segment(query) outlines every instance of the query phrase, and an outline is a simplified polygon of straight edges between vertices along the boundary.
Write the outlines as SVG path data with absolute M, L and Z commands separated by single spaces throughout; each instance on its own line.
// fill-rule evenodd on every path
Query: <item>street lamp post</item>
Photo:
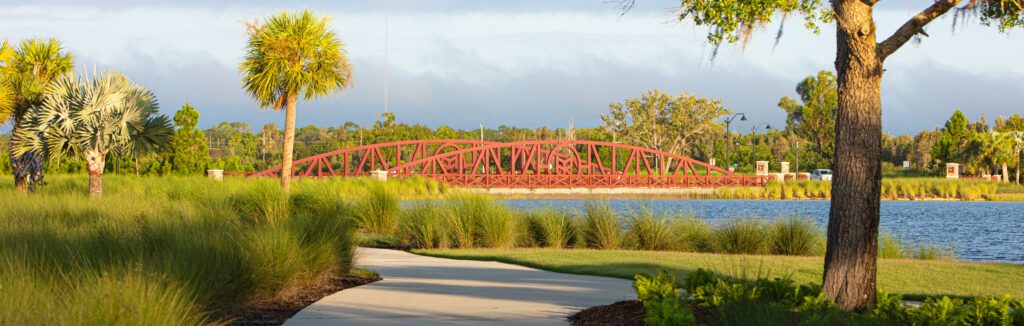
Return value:
M 763 126 L 765 127 L 766 131 L 769 131 L 773 128 L 767 123 L 762 123 L 752 127 L 751 138 L 750 142 L 751 148 L 751 155 L 754 161 L 752 166 L 754 166 L 756 172 L 756 163 L 757 159 L 756 155 L 756 151 L 753 140 L 754 139 L 753 135 L 756 134 L 758 129 Z
M 727 137 L 725 145 L 725 159 L 726 167 L 730 166 L 729 159 L 729 146 L 731 142 L 731 138 L 730 125 L 733 120 L 737 117 L 740 117 L 740 121 L 745 121 L 747 120 L 744 113 L 737 113 L 730 118 L 726 118 L 724 121 L 727 127 Z

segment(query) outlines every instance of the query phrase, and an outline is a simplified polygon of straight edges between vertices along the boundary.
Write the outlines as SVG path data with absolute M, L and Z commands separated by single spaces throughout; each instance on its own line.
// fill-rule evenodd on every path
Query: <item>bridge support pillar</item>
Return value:
M 387 181 L 388 177 L 388 172 L 383 170 L 375 170 L 370 172 L 372 178 L 379 181 Z
M 207 172 L 208 178 L 212 179 L 216 181 L 223 181 L 224 171 L 225 170 L 215 169 L 210 169 L 212 170 L 207 170 Z

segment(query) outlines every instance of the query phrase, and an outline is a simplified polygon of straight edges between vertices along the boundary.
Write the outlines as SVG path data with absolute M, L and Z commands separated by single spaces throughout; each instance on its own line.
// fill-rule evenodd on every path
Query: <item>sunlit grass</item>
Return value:
M 298 182 L 291 196 L 282 195 L 275 180 L 227 180 L 219 183 L 205 178 L 159 178 L 107 177 L 103 198 L 89 199 L 85 177 L 48 177 L 49 184 L 30 195 L 14 191 L 8 182 L 0 182 L 0 262 L 0 324 L 119 324 L 180 325 L 216 323 L 232 318 L 232 313 L 246 302 L 271 298 L 283 291 L 304 285 L 327 273 L 346 272 L 351 268 L 354 238 L 350 204 L 332 189 L 344 186 L 339 182 Z

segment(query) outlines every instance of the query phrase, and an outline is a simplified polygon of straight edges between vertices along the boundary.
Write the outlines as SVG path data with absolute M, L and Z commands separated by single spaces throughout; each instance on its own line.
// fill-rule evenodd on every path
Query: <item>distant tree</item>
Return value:
M 281 138 L 281 133 L 275 124 L 269 123 L 262 127 L 258 135 L 260 142 L 260 160 L 266 160 L 267 155 L 272 152 L 272 149 Z
M 932 156 L 937 159 L 945 163 L 963 163 L 967 159 L 966 150 L 971 140 L 972 132 L 968 125 L 968 119 L 960 110 L 956 110 L 947 122 L 942 130 L 942 135 L 937 141 L 932 150 Z
M 787 113 L 787 129 L 802 138 L 811 141 L 807 148 L 817 153 L 823 158 L 825 162 L 818 162 L 826 166 L 831 166 L 834 159 L 836 111 L 838 107 L 837 83 L 835 75 L 829 71 L 821 71 L 815 76 L 809 76 L 799 83 L 796 88 L 796 92 L 800 95 L 800 102 L 784 96 L 777 105 Z
M 172 142 L 172 157 L 174 172 L 185 175 L 199 173 L 205 170 L 210 161 L 210 157 L 209 150 L 205 133 L 197 128 L 200 116 L 199 112 L 192 106 L 187 103 L 174 115 L 174 123 L 176 130 Z
M 40 104 L 27 111 L 17 132 L 14 150 L 16 155 L 31 153 L 48 156 L 54 159 L 70 154 L 82 154 L 87 162 L 90 195 L 97 197 L 102 195 L 102 179 L 107 155 L 139 155 L 169 146 L 173 130 L 170 120 L 166 116 L 158 114 L 158 103 L 152 92 L 132 82 L 120 72 L 110 71 L 87 78 L 79 78 L 73 75 L 66 75 L 55 80 Z
M 457 132 L 451 128 L 444 125 L 440 125 L 435 132 L 435 138 L 440 139 L 455 139 L 457 136 Z
M 289 192 L 292 169 L 295 129 L 296 102 L 300 93 L 307 101 L 340 91 L 350 85 L 352 70 L 337 34 L 329 29 L 330 18 L 319 17 L 310 11 L 304 10 L 296 13 L 283 13 L 269 17 L 262 23 L 258 21 L 246 22 L 248 39 L 245 58 L 240 66 L 245 90 L 258 101 L 262 108 L 284 109 L 286 113 L 282 155 L 281 184 L 284 192 Z
M 64 49 L 59 40 L 53 38 L 47 39 L 34 38 L 22 41 L 15 50 L 7 46 L 0 80 L 9 96 L 5 109 L 0 109 L 0 118 L 4 118 L 0 123 L 11 121 L 12 129 L 10 143 L 18 142 L 19 129 L 31 107 L 39 105 L 47 91 L 50 82 L 74 69 L 73 56 Z M 23 191 L 43 182 L 44 157 L 31 153 L 16 155 L 11 151 L 10 158 L 16 188 Z M 13 151 L 14 145 L 8 146 Z
M 720 131 L 723 127 L 714 122 L 732 111 L 722 106 L 720 100 L 701 98 L 684 93 L 674 96 L 655 90 L 651 90 L 636 98 L 627 99 L 624 103 L 610 103 L 609 114 L 601 116 L 605 129 L 617 134 L 618 141 L 672 153 L 689 155 L 693 141 L 706 134 Z

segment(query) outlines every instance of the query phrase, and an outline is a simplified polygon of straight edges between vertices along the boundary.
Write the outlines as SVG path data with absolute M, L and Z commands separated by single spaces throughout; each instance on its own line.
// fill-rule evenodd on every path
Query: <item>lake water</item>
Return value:
M 958 259 L 972 261 L 991 261 L 1024 263 L 1024 202 L 972 202 L 950 201 L 882 201 L 881 206 L 881 230 L 890 232 L 906 244 L 933 244 L 942 249 L 947 249 L 952 245 Z M 624 199 L 607 201 L 617 210 L 625 212 L 634 207 L 650 206 L 657 212 L 667 211 L 685 213 L 693 212 L 698 217 L 715 224 L 728 219 L 743 218 L 771 219 L 799 216 L 811 218 L 823 231 L 827 224 L 830 201 L 719 200 L 646 200 Z M 506 201 L 511 207 L 526 208 L 545 206 L 581 209 L 587 200 L 566 199 L 516 199 Z

